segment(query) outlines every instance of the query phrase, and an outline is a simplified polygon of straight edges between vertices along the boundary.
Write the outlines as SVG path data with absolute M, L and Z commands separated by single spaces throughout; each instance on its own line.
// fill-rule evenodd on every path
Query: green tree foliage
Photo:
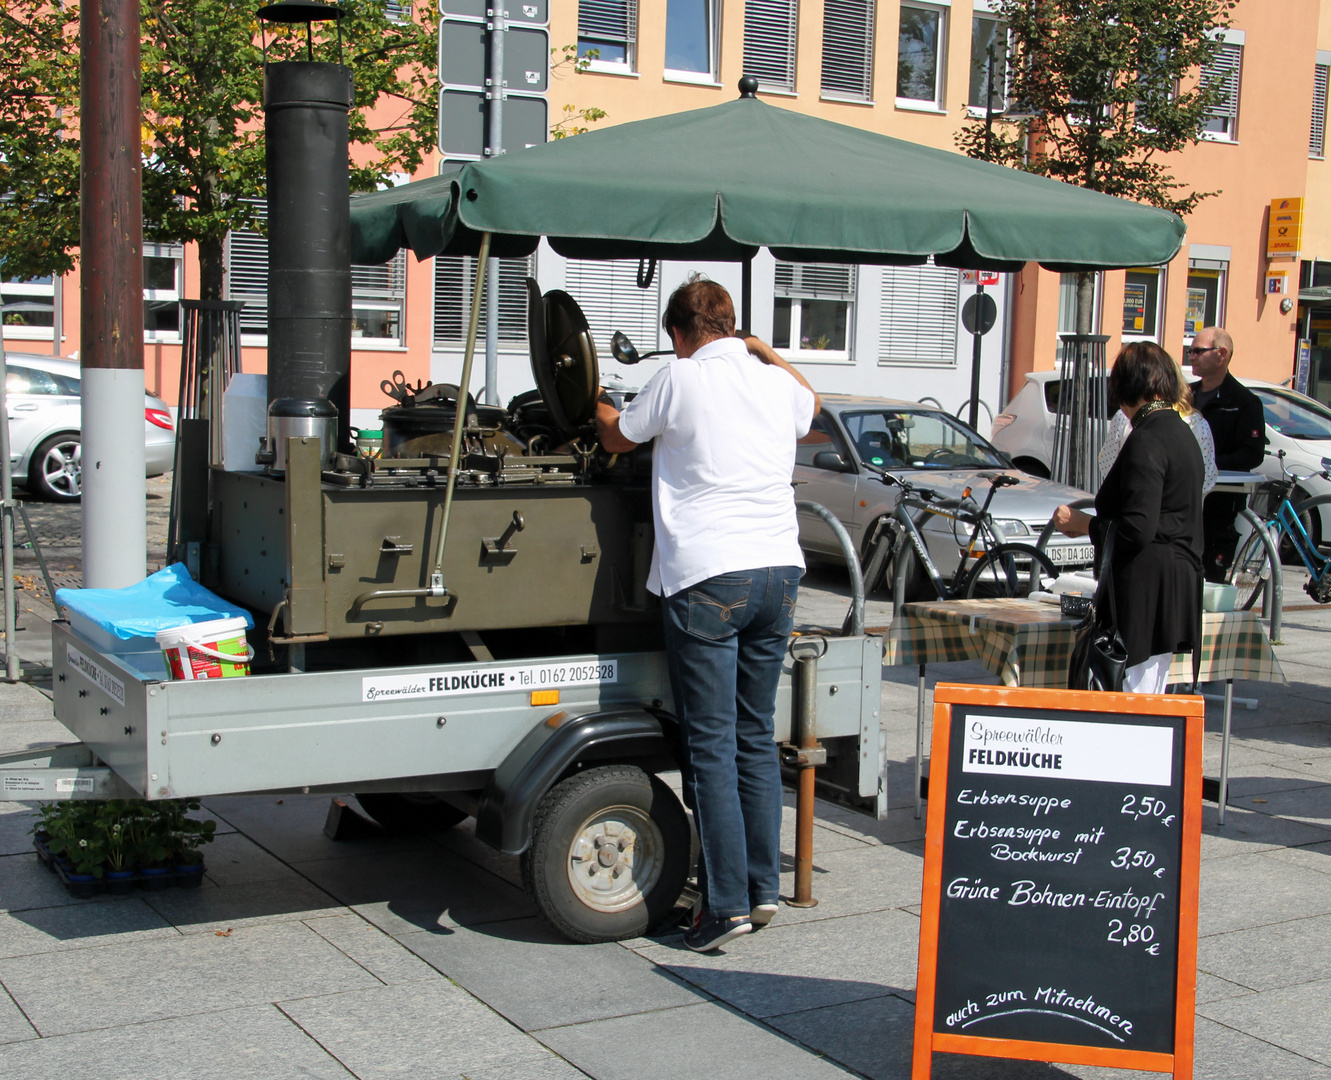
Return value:
M 1161 158 L 1199 140 L 1222 88 L 1199 83 L 1199 68 L 1213 57 L 1218 46 L 1212 32 L 1226 25 L 1237 0 L 995 0 L 994 16 L 1006 23 L 1009 37 L 1008 100 L 1038 114 L 1034 121 L 1008 122 L 996 115 L 986 152 L 985 120 L 971 119 L 956 138 L 962 152 L 1096 190 L 1186 214 L 1213 192 L 1186 191 Z M 970 108 L 984 108 L 986 102 L 971 102 Z
M 199 244 L 203 298 L 222 296 L 223 243 L 229 230 L 256 227 L 250 200 L 263 198 L 265 179 L 262 109 L 263 57 L 255 4 L 236 0 L 141 0 L 144 239 Z M 54 0 L 0 0 L 0 194 L 0 248 L 8 277 L 38 276 L 70 270 L 78 242 L 78 9 Z M 353 71 L 357 99 L 350 117 L 352 191 L 371 191 L 392 172 L 414 172 L 434 143 L 437 121 L 436 0 L 417 4 L 416 22 L 389 19 L 384 0 L 340 0 L 342 59 Z M 305 28 L 266 27 L 270 62 L 306 54 Z M 313 59 L 335 61 L 339 26 L 330 22 L 314 24 Z

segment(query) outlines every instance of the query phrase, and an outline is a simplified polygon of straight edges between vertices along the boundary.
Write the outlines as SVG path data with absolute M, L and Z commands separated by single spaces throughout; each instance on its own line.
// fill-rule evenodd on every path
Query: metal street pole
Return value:
M 144 407 L 139 0 L 84 0 L 81 9 L 81 188 L 81 320 L 82 418 L 81 422 L 83 586 L 117 589 L 141 581 L 146 567 L 146 519 Z
M 980 398 L 982 347 L 982 337 L 978 321 L 973 332 L 971 378 L 968 424 L 974 430 L 978 430 L 978 413 Z M 992 43 L 987 50 L 985 132 L 984 154 L 986 162 L 992 160 L 993 85 L 994 55 Z M 978 318 L 983 309 L 984 286 L 980 277 L 981 270 L 976 270 L 976 312 Z
M 503 6 L 504 0 L 498 0 L 493 11 L 489 37 L 490 57 L 489 118 L 487 154 L 497 156 L 503 153 L 502 126 L 504 91 L 504 43 L 506 27 L 506 12 Z M 498 376 L 499 262 L 498 258 L 488 258 L 486 266 L 485 350 L 485 381 L 481 399 L 486 404 L 499 405 Z M 462 386 L 458 409 L 462 410 L 468 388 Z

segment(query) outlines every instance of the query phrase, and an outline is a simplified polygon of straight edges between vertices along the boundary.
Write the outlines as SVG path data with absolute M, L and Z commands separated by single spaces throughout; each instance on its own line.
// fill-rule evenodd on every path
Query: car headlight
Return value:
M 1023 536 L 1031 534 L 1031 530 L 1024 521 L 1014 519 L 995 519 L 994 524 L 998 531 L 1004 536 Z
M 1005 413 L 1001 413 L 995 417 L 992 424 L 991 433 L 996 432 L 1014 423 L 1016 419 L 1015 415 Z

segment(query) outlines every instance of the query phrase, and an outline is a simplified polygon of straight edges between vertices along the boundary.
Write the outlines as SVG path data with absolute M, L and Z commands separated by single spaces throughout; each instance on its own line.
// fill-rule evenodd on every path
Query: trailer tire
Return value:
M 691 832 L 687 817 L 675 794 L 662 780 L 633 765 L 612 765 L 588 769 L 555 785 L 539 803 L 533 821 L 533 841 L 520 860 L 524 885 L 545 920 L 559 933 L 579 943 L 599 943 L 639 936 L 650 930 L 669 912 L 685 886 L 690 860 Z
M 356 794 L 357 800 L 366 813 L 389 832 L 430 832 L 447 830 L 464 821 L 468 814 L 431 793 L 375 793 Z

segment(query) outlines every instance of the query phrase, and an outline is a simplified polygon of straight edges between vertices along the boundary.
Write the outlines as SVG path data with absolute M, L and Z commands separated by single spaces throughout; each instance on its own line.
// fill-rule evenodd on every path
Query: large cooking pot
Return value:
M 410 398 L 403 404 L 383 410 L 381 414 L 383 433 L 383 458 L 397 458 L 448 457 L 451 451 L 456 413 L 456 387 L 430 387 L 435 395 Z M 478 435 L 488 453 L 520 455 L 523 447 L 504 430 L 507 417 L 505 410 L 497 406 L 478 405 L 468 396 L 466 413 L 475 418 Z

